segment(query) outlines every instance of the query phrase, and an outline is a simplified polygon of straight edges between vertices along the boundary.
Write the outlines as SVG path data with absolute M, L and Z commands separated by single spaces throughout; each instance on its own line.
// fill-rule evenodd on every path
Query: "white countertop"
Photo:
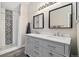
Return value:
M 50 35 L 38 34 L 26 34 L 24 35 L 35 37 L 43 39 L 52 41 L 62 43 L 70 45 L 71 41 L 71 38 L 70 37 L 66 37 L 54 36 Z

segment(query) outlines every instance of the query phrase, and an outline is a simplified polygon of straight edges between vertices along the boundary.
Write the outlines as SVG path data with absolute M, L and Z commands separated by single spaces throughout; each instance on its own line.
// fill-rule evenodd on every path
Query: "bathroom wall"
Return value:
M 29 19 L 28 18 L 28 9 L 29 11 L 28 7 L 28 3 L 22 2 L 24 3 L 21 3 L 20 15 L 19 20 L 19 25 L 18 34 L 18 38 L 19 46 L 24 46 L 25 40 L 24 39 L 24 35 L 26 31 L 27 28 L 26 27 Z
M 0 3 L 0 12 L 1 10 L 1 1 Z M 0 15 L 0 19 L 1 21 L 1 17 Z M 1 41 L 0 44 L 1 46 Z M 1 39 L 1 35 L 0 37 Z
M 76 16 L 75 18 L 76 14 L 76 6 L 75 8 L 76 4 L 74 2 L 73 5 L 73 28 L 69 29 L 49 29 L 48 27 L 48 23 L 49 17 L 48 19 L 49 13 L 48 11 L 54 8 L 58 7 L 62 5 L 69 4 L 67 2 L 59 3 L 57 3 L 48 7 L 43 9 L 39 11 L 36 10 L 40 7 L 40 6 L 44 4 L 44 1 L 43 3 L 41 2 L 37 3 L 39 2 L 33 2 L 35 3 L 30 3 L 29 6 L 28 10 L 29 8 L 28 13 L 29 17 L 28 15 L 29 22 L 31 23 L 31 28 L 32 32 L 38 31 L 39 32 L 43 34 L 48 34 L 52 35 L 57 32 L 59 32 L 65 34 L 69 34 L 71 36 L 72 40 L 71 49 L 71 53 L 75 55 L 77 54 L 77 40 L 76 42 L 77 38 L 76 29 L 77 31 L 76 26 Z M 37 14 L 41 14 L 39 13 L 44 13 L 44 29 L 33 29 L 33 16 Z M 59 22 L 58 20 L 57 22 Z
M 77 8 L 77 43 L 78 55 L 79 57 L 79 3 L 78 1 Z
M 77 25 L 77 43 L 78 55 L 79 57 L 79 22 Z

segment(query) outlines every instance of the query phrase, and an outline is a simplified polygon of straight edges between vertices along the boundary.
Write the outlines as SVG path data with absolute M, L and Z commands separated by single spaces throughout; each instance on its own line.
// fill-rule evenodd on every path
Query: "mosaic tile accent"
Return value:
M 13 38 L 12 32 L 13 34 L 12 30 L 13 24 L 13 16 L 12 18 L 13 14 L 11 10 L 5 10 L 5 44 L 7 45 L 12 44 L 13 41 L 12 36 Z

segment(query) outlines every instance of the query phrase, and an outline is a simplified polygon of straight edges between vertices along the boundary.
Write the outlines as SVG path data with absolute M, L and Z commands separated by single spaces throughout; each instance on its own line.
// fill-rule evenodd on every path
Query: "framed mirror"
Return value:
M 70 4 L 68 4 L 55 9 L 49 11 L 49 28 L 52 29 L 58 28 L 59 29 L 72 28 L 72 3 Z
M 33 16 L 33 28 L 36 29 L 43 29 L 44 27 L 44 13 L 43 13 Z

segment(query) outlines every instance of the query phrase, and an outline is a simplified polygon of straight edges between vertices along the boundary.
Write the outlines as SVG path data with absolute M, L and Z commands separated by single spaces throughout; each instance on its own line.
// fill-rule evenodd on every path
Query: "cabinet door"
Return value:
M 26 44 L 27 42 L 26 47 L 26 54 L 28 54 L 30 56 L 35 57 L 39 57 L 41 53 L 40 51 L 41 49 L 40 44 L 40 40 L 37 38 L 31 37 L 27 37 Z
M 27 37 L 26 44 L 26 55 L 27 53 L 30 57 L 32 54 L 33 47 L 32 44 L 31 37 Z
M 40 45 L 40 39 L 39 38 L 31 37 L 32 39 L 32 43 L 35 45 Z
M 32 51 L 32 55 L 30 56 L 35 57 L 40 57 L 40 51 L 38 51 L 33 49 Z
M 30 56 L 32 56 L 32 52 L 33 50 L 31 48 L 27 47 L 26 51 L 26 55 L 27 54 Z
M 42 54 L 41 50 L 40 41 L 41 43 L 40 39 L 36 38 L 32 38 L 32 44 L 33 42 L 32 47 L 33 48 L 32 55 L 34 57 L 41 57 L 41 52 Z

